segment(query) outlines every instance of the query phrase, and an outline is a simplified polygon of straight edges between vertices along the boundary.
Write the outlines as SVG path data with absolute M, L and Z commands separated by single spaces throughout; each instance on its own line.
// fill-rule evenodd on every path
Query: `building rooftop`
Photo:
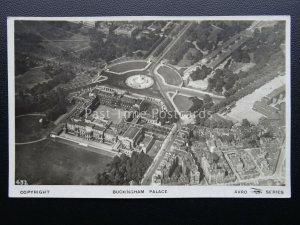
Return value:
M 140 144 L 144 146 L 148 146 L 148 144 L 152 141 L 153 137 L 154 136 L 149 135 L 145 135 L 144 139 L 142 140 Z
M 130 126 L 126 131 L 123 136 L 130 139 L 133 139 L 141 132 L 141 128 L 136 127 L 132 126 Z
M 145 113 L 143 113 L 142 112 L 141 117 L 146 119 L 157 120 L 158 118 L 159 117 L 155 114 Z
M 116 134 L 112 129 L 108 129 L 104 132 L 107 134 L 111 134 L 110 135 L 116 136 Z
M 94 128 L 94 130 L 101 131 L 103 132 L 105 129 L 104 127 L 99 126 L 95 125 Z
M 136 26 L 132 24 L 125 24 L 120 26 L 115 30 L 120 31 L 124 31 L 129 32 L 137 28 L 136 27 Z
M 274 90 L 269 94 L 266 96 L 266 97 L 270 99 L 277 96 L 278 95 L 283 92 L 285 92 L 285 85 L 282 85 L 282 86 Z

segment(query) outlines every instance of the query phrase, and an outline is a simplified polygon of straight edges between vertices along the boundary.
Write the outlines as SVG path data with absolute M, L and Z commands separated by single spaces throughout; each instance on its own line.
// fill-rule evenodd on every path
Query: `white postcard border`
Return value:
M 61 198 L 190 198 L 194 197 L 215 198 L 291 198 L 291 135 L 291 60 L 290 56 L 291 52 L 291 18 L 287 15 L 281 15 L 279 16 L 184 16 L 178 17 L 170 16 L 129 16 L 107 17 L 8 17 L 7 24 L 8 64 L 8 84 L 9 130 L 9 197 L 26 197 Z M 286 94 L 286 130 L 286 148 L 285 152 L 286 162 L 286 186 L 188 186 L 112 186 L 80 185 L 27 185 L 25 186 L 15 185 L 15 91 L 14 58 L 14 20 L 52 20 L 61 21 L 65 20 L 70 21 L 88 21 L 97 20 L 101 21 L 146 20 L 266 20 L 286 20 Z M 254 192 L 254 187 L 259 192 Z

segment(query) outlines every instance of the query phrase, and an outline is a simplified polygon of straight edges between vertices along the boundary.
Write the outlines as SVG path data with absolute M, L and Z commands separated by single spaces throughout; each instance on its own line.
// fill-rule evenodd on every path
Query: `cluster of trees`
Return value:
M 222 108 L 228 105 L 233 102 L 238 100 L 245 96 L 250 94 L 258 88 L 265 84 L 267 82 L 275 78 L 278 74 L 273 72 L 274 73 L 270 73 L 264 76 L 261 76 L 261 73 L 258 75 L 262 78 L 255 80 L 254 78 L 253 81 L 251 83 L 243 88 L 239 88 L 237 92 L 236 89 L 232 89 L 235 91 L 225 99 L 218 103 L 214 105 L 211 109 L 212 112 L 216 112 L 220 110 Z
M 21 91 L 18 97 L 17 95 L 16 102 L 16 115 L 19 115 L 28 113 L 39 112 L 44 113 L 46 114 L 48 119 L 52 121 L 59 117 L 62 114 L 66 112 L 66 109 L 67 103 L 65 99 L 65 93 L 60 89 L 56 90 L 53 90 L 44 95 L 44 94 L 33 97 L 35 98 L 30 98 L 22 92 Z
M 67 112 L 66 106 L 62 104 L 58 103 L 60 104 L 55 105 L 53 108 L 49 108 L 45 113 L 48 120 L 53 121 L 57 119 L 58 117 Z
M 162 52 L 165 48 L 172 40 L 171 38 L 167 37 L 166 39 L 163 37 L 159 38 L 161 39 L 160 43 L 156 44 L 158 45 L 159 44 L 161 45 L 157 46 L 153 49 L 150 51 L 154 50 L 153 55 L 155 57 L 156 57 L 162 53 Z
M 196 43 L 199 48 L 204 51 L 210 51 L 216 48 L 214 47 L 217 45 L 215 45 L 207 39 L 209 38 L 204 35 L 202 36 L 201 36 L 199 40 Z
M 285 22 L 281 21 L 283 22 L 278 22 L 276 25 L 268 27 L 264 27 L 260 30 L 256 29 L 252 38 L 246 43 L 248 53 L 253 53 L 253 59 L 255 63 L 256 63 L 258 67 L 263 67 L 268 61 L 271 55 L 275 53 L 280 50 L 280 46 L 285 40 Z
M 240 71 L 238 75 L 239 79 L 232 88 L 229 89 L 224 92 L 224 96 L 227 98 L 234 99 L 238 99 L 246 95 L 243 94 L 249 94 L 255 90 L 257 88 L 276 77 L 279 74 L 272 72 L 274 71 L 278 71 L 278 73 L 281 69 L 279 68 L 284 68 L 284 60 L 281 60 L 285 57 L 281 50 L 278 50 L 278 52 L 272 55 L 269 59 L 267 63 L 269 66 L 264 65 L 264 67 L 257 65 L 251 69 L 247 72 Z M 277 68 L 279 69 L 274 69 L 272 70 L 269 68 Z
M 170 52 L 168 54 L 168 59 L 170 59 L 170 63 L 174 65 L 178 64 L 179 60 L 180 61 L 190 48 L 193 48 L 193 44 L 189 42 L 184 42 L 179 45 L 180 46 L 175 47 L 175 45 Z
M 260 57 L 266 57 L 257 62 L 256 66 L 251 69 L 247 72 L 240 72 L 238 75 L 239 78 L 231 88 L 227 89 L 224 93 L 226 99 L 214 105 L 211 109 L 212 112 L 216 112 L 227 105 L 251 93 L 255 90 L 276 77 L 279 73 L 274 73 L 274 71 L 281 71 L 284 66 L 284 55 L 280 48 L 280 44 L 284 42 L 284 25 L 280 22 L 276 26 L 267 29 L 267 30 L 263 28 L 261 32 L 256 31 L 254 36 L 256 40 L 258 45 L 257 47 L 258 51 L 263 51 Z M 252 48 L 253 49 L 257 48 L 254 45 Z M 270 29 L 274 32 L 269 33 Z M 253 54 L 257 54 L 256 50 Z M 247 44 L 247 45 L 249 49 L 249 44 Z M 270 42 L 270 40 L 274 40 Z
M 16 30 L 15 37 L 15 75 L 19 75 L 24 73 L 31 69 L 33 67 L 37 66 L 39 61 L 41 61 L 36 57 L 32 56 L 32 54 L 30 53 L 44 51 L 44 48 L 42 44 L 41 45 L 42 40 L 41 36 L 31 33 L 27 33 L 17 32 Z M 19 26 L 15 26 L 20 28 Z
M 203 105 L 203 101 L 200 99 L 196 97 L 189 97 L 189 101 L 190 99 L 193 103 L 194 104 L 190 107 L 189 111 L 194 113 L 195 112 L 199 111 L 202 107 Z
M 139 153 L 133 152 L 131 157 L 129 157 L 124 154 L 120 156 L 115 156 L 112 161 L 112 162 L 108 164 L 106 171 L 97 175 L 97 179 L 96 184 L 101 185 L 128 185 L 132 181 L 139 184 L 149 166 L 151 165 L 152 161 L 151 157 L 143 152 Z
M 201 70 L 198 66 L 196 69 L 196 70 L 191 73 L 190 76 L 193 81 L 200 80 L 204 80 L 212 71 L 212 69 L 207 67 L 204 64 L 201 68 Z
M 220 41 L 224 41 L 228 40 L 231 36 L 245 29 L 250 26 L 251 22 L 245 21 L 213 21 L 215 22 L 208 21 L 204 21 L 197 25 L 197 26 L 193 33 L 190 35 L 189 40 L 193 41 L 197 41 L 197 44 L 199 48 L 205 51 L 207 50 L 210 51 L 216 48 Z
M 189 60 L 191 60 L 191 64 L 193 64 L 199 61 L 203 58 L 203 55 L 201 51 L 198 50 L 193 53 L 190 51 L 186 54 L 186 58 Z
M 211 96 L 207 94 L 205 94 L 202 101 L 198 98 L 196 97 L 192 97 L 188 98 L 193 102 L 193 104 L 189 110 L 191 112 L 199 112 L 204 110 L 208 110 L 213 106 L 213 102 Z
M 210 95 L 206 94 L 205 94 L 203 98 L 203 108 L 208 109 L 210 109 L 213 105 L 214 104 L 212 99 Z
M 240 140 L 245 148 L 248 148 L 259 147 L 260 143 L 259 142 L 260 139 L 259 134 L 259 127 L 252 124 L 246 119 L 243 119 L 241 124 L 238 129 L 240 130 Z M 207 119 L 203 125 L 204 127 L 213 128 L 222 128 L 231 129 L 233 125 L 233 122 L 229 120 L 221 120 L 223 119 L 217 120 L 215 120 Z M 218 135 L 218 138 L 220 138 L 222 142 L 232 143 L 235 139 L 233 133 L 228 134 L 230 135 Z M 204 142 L 206 141 L 206 137 L 195 134 L 191 137 L 196 140 Z
M 180 118 L 178 114 L 174 111 L 162 111 L 157 114 L 158 119 L 158 123 L 159 122 L 163 125 L 167 124 L 171 124 L 176 123 L 179 119 Z
M 76 75 L 73 71 L 69 70 L 65 70 L 61 68 L 56 68 L 48 71 L 50 76 L 53 77 L 51 80 L 41 83 L 39 83 L 29 90 L 29 93 L 35 96 L 35 95 L 39 95 L 47 92 L 51 90 L 60 84 L 64 84 L 68 82 L 73 79 Z
M 97 60 L 100 58 L 106 61 L 110 61 L 116 58 L 118 58 L 124 55 L 131 57 L 133 56 L 135 51 L 142 50 L 138 52 L 138 56 L 143 57 L 142 51 L 149 51 L 154 44 L 159 44 L 158 40 L 160 37 L 151 32 L 148 36 L 142 35 L 139 39 L 133 36 L 134 37 L 128 37 L 124 35 L 116 35 L 111 31 L 107 36 L 99 31 L 91 30 L 90 35 L 91 42 L 90 44 L 91 48 L 88 50 L 81 53 L 81 58 L 92 60 Z
M 209 111 L 210 109 L 214 104 L 210 95 L 206 94 L 205 94 L 203 98 L 203 100 L 199 100 L 199 99 L 195 97 L 192 99 L 193 103 L 193 105 L 189 110 L 194 113 L 196 114 L 195 123 L 199 125 L 203 125 L 205 120 L 207 120 L 210 115 Z
M 166 56 L 167 59 L 169 59 L 171 64 L 175 65 L 182 59 L 185 54 L 189 49 L 189 48 L 193 48 L 195 46 L 190 42 L 186 42 L 187 37 L 189 37 L 194 30 L 194 29 L 196 26 L 196 24 L 193 24 L 180 38 L 180 40 L 176 42 Z M 178 26 L 178 28 L 182 26 L 185 25 L 183 24 L 180 26 Z M 177 31 L 176 34 L 178 33 Z
M 20 33 L 16 32 L 15 37 L 15 44 L 16 52 L 22 52 L 22 50 L 27 49 L 31 49 L 31 51 L 33 51 L 37 49 L 42 48 L 41 42 L 43 40 L 41 36 L 33 33 Z
M 209 21 L 204 21 L 199 24 L 197 24 L 195 29 L 194 30 L 188 38 L 191 41 L 196 41 L 199 48 L 205 51 L 207 50 L 211 50 L 213 48 L 213 44 L 211 41 L 215 39 L 214 37 L 209 38 L 209 36 L 213 29 Z
M 22 54 L 16 53 L 15 58 L 15 75 L 17 76 L 23 74 L 28 71 L 32 68 L 38 66 L 40 60 L 39 60 L 34 57 L 32 57 L 26 54 Z
M 232 54 L 231 56 L 232 58 L 235 62 L 250 63 L 251 59 L 249 54 L 247 50 L 239 48 L 240 49 L 235 50 Z
M 53 26 L 55 26 L 65 31 L 70 31 L 68 32 L 76 33 L 80 32 L 80 30 L 82 26 L 83 25 L 79 23 L 75 23 L 66 21 L 47 21 L 47 23 Z
M 209 91 L 213 91 L 213 90 L 218 93 L 223 93 L 223 89 L 224 87 L 226 91 L 232 88 L 235 84 L 235 82 L 240 78 L 230 70 L 229 69 L 225 69 L 221 70 L 222 69 L 217 69 L 213 77 L 208 79 L 208 89 Z
M 260 141 L 259 132 L 260 134 L 259 129 L 256 125 L 251 124 L 247 119 L 243 119 L 240 127 L 241 135 L 241 140 L 245 148 L 255 148 L 260 146 L 259 139 Z
M 205 127 L 214 128 L 226 128 L 231 129 L 233 125 L 233 122 L 230 120 L 223 119 L 219 118 L 220 119 L 207 119 L 203 122 L 205 123 L 201 123 L 199 124 Z

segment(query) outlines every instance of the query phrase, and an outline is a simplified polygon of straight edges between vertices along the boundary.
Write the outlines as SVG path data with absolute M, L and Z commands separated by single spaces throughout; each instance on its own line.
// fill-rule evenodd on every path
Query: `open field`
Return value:
M 203 80 L 199 80 L 193 81 L 192 80 L 188 83 L 188 87 L 191 88 L 203 90 L 205 91 L 207 89 L 208 85 L 208 80 L 209 76 Z
M 190 99 L 189 101 L 189 97 L 184 96 L 180 95 L 176 95 L 174 99 L 174 102 L 177 107 L 179 111 L 188 111 L 191 107 L 193 104 L 193 103 Z
M 106 156 L 80 149 L 81 148 L 47 140 L 37 143 L 28 145 L 16 146 L 16 152 L 15 159 L 16 167 L 15 179 L 26 179 L 29 184 L 60 185 L 82 185 L 95 182 L 96 175 L 99 173 L 104 171 L 106 166 L 113 158 Z
M 175 70 L 174 69 L 167 66 L 160 66 L 158 70 L 157 71 L 164 79 L 167 84 L 178 86 L 180 85 L 182 81 L 179 73 Z
M 88 40 L 77 41 L 73 41 L 72 39 L 63 41 L 59 42 L 56 42 L 51 45 L 55 45 L 60 48 L 65 49 L 65 50 L 70 52 L 74 52 L 90 48 L 90 41 Z
M 110 71 L 118 73 L 122 73 L 128 71 L 140 69 L 144 69 L 148 64 L 148 62 L 144 61 L 131 61 L 127 62 L 123 62 L 115 65 L 110 66 L 109 69 Z
M 62 50 L 71 51 L 77 51 L 89 47 L 90 40 L 88 35 L 84 35 L 79 32 L 77 33 L 73 33 L 69 31 L 63 29 L 56 26 L 52 23 L 48 21 L 47 22 L 35 21 L 26 21 L 26 25 L 22 22 L 18 21 L 16 24 L 16 33 L 19 34 L 34 34 L 40 36 L 42 39 L 41 45 L 45 48 L 45 51 L 49 50 L 53 51 L 55 49 L 58 53 Z
M 34 141 L 38 140 L 42 138 L 47 135 L 48 131 L 52 129 L 54 124 L 50 123 L 49 123 L 46 128 L 42 128 L 42 124 L 38 121 L 42 118 L 44 118 L 44 116 L 36 115 L 28 115 L 24 116 L 18 117 L 15 120 L 16 125 L 15 132 L 16 143 L 20 143 Z
M 194 54 L 198 51 L 197 49 L 193 48 L 189 48 L 189 50 L 184 54 L 183 58 L 179 61 L 177 65 L 180 67 L 184 67 L 191 66 L 193 64 L 193 60 L 188 59 L 187 56 L 187 55 L 191 53 Z

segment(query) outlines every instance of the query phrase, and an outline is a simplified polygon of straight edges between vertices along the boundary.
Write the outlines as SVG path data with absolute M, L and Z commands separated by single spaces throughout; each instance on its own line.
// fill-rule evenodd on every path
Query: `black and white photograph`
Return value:
M 9 127 L 9 193 L 11 197 L 149 198 L 195 197 L 282 198 L 290 197 L 290 57 L 290 16 L 159 17 L 8 17 Z

